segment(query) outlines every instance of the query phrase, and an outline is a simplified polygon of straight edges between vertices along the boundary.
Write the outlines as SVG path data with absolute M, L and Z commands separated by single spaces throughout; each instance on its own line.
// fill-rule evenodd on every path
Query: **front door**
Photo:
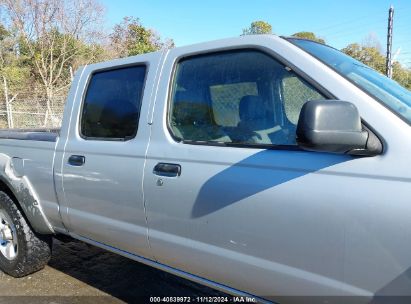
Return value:
M 325 292 L 351 294 L 356 290 L 344 284 L 344 206 L 335 194 L 346 190 L 346 176 L 333 174 L 343 168 L 349 168 L 362 160 L 351 156 L 301 151 L 296 145 L 295 128 L 303 102 L 312 99 L 325 99 L 326 95 L 267 53 L 248 48 L 205 53 L 180 59 L 169 71 L 173 78 L 168 98 L 167 115 L 157 108 L 145 174 L 145 190 L 150 242 L 157 261 L 227 286 L 262 296 L 277 294 L 305 294 L 309 291 L 317 295 Z M 179 57 L 171 51 L 169 58 Z M 156 106 L 162 106 L 158 100 Z

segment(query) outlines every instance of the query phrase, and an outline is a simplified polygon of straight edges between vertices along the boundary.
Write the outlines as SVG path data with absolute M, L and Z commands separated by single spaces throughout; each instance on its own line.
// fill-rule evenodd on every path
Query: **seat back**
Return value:
M 187 91 L 177 92 L 175 96 L 172 111 L 172 118 L 171 116 L 172 128 L 175 135 L 186 140 L 204 141 L 215 140 L 219 140 L 225 136 L 224 132 L 216 124 L 213 118 L 213 113 L 209 104 L 194 91 L 193 92 Z
M 257 131 L 272 128 L 274 124 L 272 119 L 269 119 L 268 114 L 269 113 L 267 109 L 263 99 L 259 96 L 248 95 L 243 97 L 240 101 L 239 108 L 239 113 L 240 119 L 239 126 L 248 128 L 253 131 Z

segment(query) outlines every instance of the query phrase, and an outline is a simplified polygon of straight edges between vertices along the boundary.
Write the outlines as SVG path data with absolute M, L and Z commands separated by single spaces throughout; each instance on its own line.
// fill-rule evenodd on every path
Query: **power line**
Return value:
M 378 25 L 383 23 L 384 21 L 384 19 L 377 19 L 379 20 L 375 20 L 372 22 L 365 20 L 359 20 L 359 22 L 355 23 L 353 23 L 349 26 L 331 31 L 326 32 L 322 31 L 315 31 L 318 32 L 319 34 L 328 35 L 333 35 L 341 33 L 343 33 L 355 30 L 362 26 L 366 25 L 370 26 L 371 25 Z
M 372 26 L 377 25 L 383 26 L 384 21 L 380 19 L 370 23 L 368 19 L 361 19 L 364 18 L 369 17 L 369 15 L 365 15 L 365 16 L 354 19 L 349 20 L 329 26 L 314 30 L 318 35 L 327 39 L 337 39 L 346 36 L 352 35 L 359 32 L 357 30 L 362 25 Z M 410 7 L 400 7 L 395 9 L 397 14 L 402 13 L 411 9 Z M 402 24 L 396 27 L 396 29 L 401 29 L 406 26 L 409 26 L 406 24 Z M 340 28 L 347 24 L 352 24 L 351 26 Z M 399 42 L 394 40 L 396 44 Z M 404 42 L 403 39 L 400 43 Z
M 405 48 L 408 46 L 406 45 L 410 43 L 410 40 L 402 40 L 398 41 L 394 39 L 394 44 L 399 47 L 403 47 Z M 401 44 L 403 44 L 406 46 L 401 46 Z
M 359 21 L 364 21 L 364 18 L 369 17 L 369 14 L 366 15 L 357 17 L 354 19 L 349 20 L 339 23 L 330 26 L 314 29 L 313 31 L 317 32 L 322 31 L 327 31 L 330 29 L 338 28 L 339 27 L 344 25 L 349 24 L 355 23 Z
M 411 7 L 397 7 L 395 8 L 396 14 L 400 13 L 407 12 L 410 10 L 411 10 Z
M 358 28 L 361 26 L 359 25 L 355 25 L 355 26 L 339 31 L 333 32 L 335 33 L 325 34 L 326 35 L 319 33 L 319 35 L 321 35 L 328 38 L 339 38 L 347 35 L 354 34 L 358 33 Z M 368 26 L 377 25 L 377 24 L 383 26 L 383 20 L 380 21 L 371 23 L 368 22 L 367 24 Z
M 320 32 L 319 31 L 323 32 L 327 32 L 329 30 L 334 29 L 347 24 L 356 24 L 357 26 L 360 24 L 373 24 L 368 21 L 370 20 L 365 18 L 370 17 L 369 13 L 366 15 L 361 16 L 354 18 L 356 19 L 352 19 L 339 23 L 329 26 L 315 29 L 312 31 L 316 32 Z M 398 15 L 400 10 L 401 14 L 402 12 L 407 11 L 411 9 L 411 7 L 396 7 L 396 14 Z M 378 14 L 374 14 L 374 17 L 380 17 L 385 19 L 385 13 L 386 12 Z M 347 27 L 343 27 L 344 30 Z M 378 23 L 380 22 L 379 20 Z M 357 23 L 360 22 L 359 24 Z
M 411 39 L 407 38 L 402 39 L 403 37 L 403 35 L 401 35 L 401 39 L 400 39 L 396 42 L 409 42 L 410 44 L 411 40 Z M 411 32 L 409 33 L 402 33 L 408 36 L 409 34 L 411 37 Z
M 406 27 L 409 28 L 409 24 L 407 24 L 403 23 L 405 24 L 396 25 L 396 29 L 401 29 Z

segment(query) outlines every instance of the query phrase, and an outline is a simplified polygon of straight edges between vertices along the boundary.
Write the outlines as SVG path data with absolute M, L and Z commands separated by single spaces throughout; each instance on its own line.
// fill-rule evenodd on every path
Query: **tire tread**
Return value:
M 5 192 L 0 191 L 0 205 L 8 214 L 14 223 L 16 228 L 18 243 L 17 256 L 14 260 L 10 261 L 0 255 L 0 269 L 6 273 L 16 278 L 23 277 L 40 270 L 43 269 L 50 259 L 51 257 L 51 246 L 52 238 L 48 235 L 41 235 L 34 232 L 16 204 Z

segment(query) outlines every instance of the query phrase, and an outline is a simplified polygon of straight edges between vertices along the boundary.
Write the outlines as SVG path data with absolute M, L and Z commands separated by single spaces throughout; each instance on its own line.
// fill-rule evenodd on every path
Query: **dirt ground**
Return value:
M 48 304 L 71 303 L 142 303 L 150 301 L 150 296 L 162 297 L 173 296 L 211 296 L 224 295 L 219 292 L 133 261 L 79 241 L 64 243 L 54 239 L 53 256 L 46 269 L 24 278 L 16 279 L 0 272 L 0 304 L 7 303 L 43 303 Z

